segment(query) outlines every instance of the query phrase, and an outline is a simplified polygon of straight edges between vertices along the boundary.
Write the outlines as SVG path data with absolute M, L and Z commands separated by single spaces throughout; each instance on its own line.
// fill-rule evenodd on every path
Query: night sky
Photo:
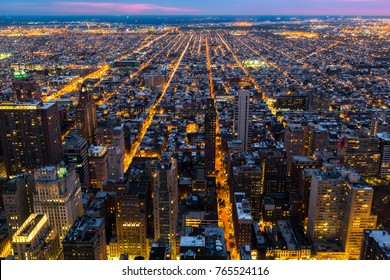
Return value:
M 115 0 L 113 1 L 105 0 L 23 0 L 19 1 L 11 0 L 0 0 L 0 15 L 180 15 L 186 14 L 191 15 L 362 15 L 379 15 L 390 16 L 390 0 L 233 0 L 130 0 Z

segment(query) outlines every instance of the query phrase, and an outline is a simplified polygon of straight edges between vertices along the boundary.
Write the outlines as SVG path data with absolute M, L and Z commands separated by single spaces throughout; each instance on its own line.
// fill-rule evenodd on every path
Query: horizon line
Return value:
M 85 16 L 89 17 L 104 16 L 116 16 L 120 17 L 143 16 L 184 16 L 188 17 L 199 16 L 209 16 L 207 17 L 214 16 L 315 16 L 336 17 L 334 16 L 341 17 L 379 17 L 377 16 L 384 17 L 390 17 L 390 15 L 372 15 L 350 14 L 38 14 L 34 15 L 28 14 L 0 14 L 0 17 L 24 16 L 28 17 L 29 16 Z

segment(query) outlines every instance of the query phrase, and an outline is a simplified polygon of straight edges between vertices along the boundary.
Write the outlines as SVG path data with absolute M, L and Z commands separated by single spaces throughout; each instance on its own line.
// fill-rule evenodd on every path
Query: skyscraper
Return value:
M 247 151 L 251 138 L 251 128 L 252 116 L 251 109 L 250 92 L 247 90 L 239 90 L 234 96 L 234 111 L 233 128 L 234 138 L 241 141 L 242 145 L 242 151 Z
M 46 165 L 56 164 L 61 160 L 62 156 L 60 121 L 59 117 L 58 108 L 56 103 L 43 103 L 35 101 L 25 103 L 17 102 L 14 103 L 4 102 L 0 104 L 0 137 L 5 160 L 7 175 L 12 176 Z
M 119 254 L 128 254 L 131 259 L 137 256 L 142 256 L 147 258 L 148 254 L 147 233 L 147 189 L 141 186 L 140 187 L 137 182 L 131 185 L 127 193 L 122 195 L 119 195 L 117 199 L 117 208 L 116 222 L 118 246 Z
M 74 166 L 47 166 L 35 170 L 34 174 L 36 185 L 34 196 L 34 213 L 47 214 L 49 221 L 49 225 L 55 229 L 62 241 L 66 234 L 77 218 L 83 214 L 83 210 L 81 194 L 81 185 L 75 171 Z
M 318 172 L 313 175 L 310 196 L 308 222 L 307 230 L 309 235 L 314 241 L 322 239 L 325 240 L 332 240 L 339 239 L 343 247 L 345 253 L 345 257 L 349 259 L 359 259 L 364 229 L 375 229 L 376 225 L 377 217 L 371 214 L 371 210 L 373 195 L 373 188 L 367 183 L 352 169 L 343 168 L 341 171 L 335 170 L 324 172 Z
M 211 175 L 215 170 L 216 146 L 216 110 L 213 98 L 207 98 L 206 102 L 205 119 L 205 158 L 206 174 Z
M 76 122 L 78 134 L 82 137 L 87 140 L 89 146 L 90 145 L 95 143 L 96 129 L 97 125 L 96 110 L 96 106 L 91 94 L 88 91 L 86 85 L 82 85 L 76 112 Z
M 155 239 L 159 239 L 159 241 L 171 245 L 173 258 L 176 256 L 176 238 L 177 232 L 178 210 L 178 194 L 177 163 L 175 159 L 171 158 L 163 157 L 159 163 L 157 169 L 153 175 L 153 197 L 154 219 L 154 227 Z
M 102 189 L 104 181 L 108 179 L 108 162 L 107 158 L 108 154 L 108 146 L 95 146 L 91 145 L 88 150 L 90 180 L 91 184 L 90 184 L 92 188 Z
M 75 165 L 76 169 L 76 172 L 79 176 L 82 187 L 88 188 L 90 185 L 89 162 L 88 161 L 88 147 L 87 142 L 83 137 L 78 136 L 76 132 L 72 132 L 65 138 L 64 145 L 64 160 L 67 165 Z
M 357 173 L 351 173 L 348 178 L 344 192 L 343 206 L 341 224 L 341 229 L 340 240 L 344 247 L 346 255 L 348 259 L 359 259 L 361 248 L 363 235 L 363 231 L 369 229 L 376 229 L 377 216 L 372 215 L 371 212 L 374 189 L 365 182 Z
M 313 239 L 338 239 L 340 233 L 342 208 L 343 206 L 342 197 L 344 186 L 344 181 L 340 173 L 336 171 L 331 171 L 329 172 L 318 172 L 312 175 L 308 214 L 308 220 L 307 231 L 309 236 Z
M 4 206 L 4 210 L 7 221 L 8 229 L 11 236 L 16 232 L 33 211 L 33 202 L 34 180 L 33 176 L 28 174 L 23 174 L 18 177 L 11 179 L 6 183 L 2 190 L 2 195 Z

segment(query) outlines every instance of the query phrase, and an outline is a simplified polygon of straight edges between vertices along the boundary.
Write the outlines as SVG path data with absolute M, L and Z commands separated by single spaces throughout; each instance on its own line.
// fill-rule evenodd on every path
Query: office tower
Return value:
M 74 165 L 76 169 L 76 173 L 77 173 L 80 179 L 81 186 L 85 188 L 89 188 L 90 186 L 89 161 L 88 163 L 88 147 L 87 142 L 83 137 L 78 136 L 76 132 L 72 132 L 65 138 L 64 145 L 64 160 L 66 165 Z
M 343 207 L 343 202 L 342 200 L 345 183 L 343 178 L 339 172 L 335 170 L 336 171 L 324 172 L 318 172 L 312 175 L 308 214 L 308 220 L 307 231 L 309 236 L 313 239 L 338 239 L 340 234 L 341 218 Z
M 286 151 L 287 163 L 287 174 L 289 177 L 292 173 L 291 169 L 292 167 L 292 157 L 298 155 L 303 155 L 304 141 L 304 130 L 301 124 L 289 124 L 285 127 L 284 136 L 284 147 Z
M 251 130 L 252 116 L 251 109 L 250 92 L 247 90 L 240 90 L 234 96 L 234 111 L 233 128 L 234 138 L 241 141 L 242 147 L 242 151 L 247 151 L 251 140 Z
M 77 218 L 83 214 L 83 209 L 81 193 L 81 185 L 75 171 L 74 166 L 47 166 L 35 170 L 34 175 L 36 186 L 35 184 L 34 203 L 34 213 L 47 214 L 49 221 L 49 225 L 53 227 L 59 235 L 60 241 L 62 241 L 66 234 Z
M 104 220 L 103 218 L 94 218 L 84 215 L 76 220 L 66 235 L 63 241 L 62 240 L 64 259 L 67 260 L 107 260 L 106 247 L 106 238 Z
M 155 172 L 152 177 L 153 183 L 153 198 L 154 220 L 154 230 L 155 238 L 162 242 L 170 245 L 173 259 L 176 259 L 176 240 L 177 232 L 178 210 L 178 192 L 177 163 L 175 159 L 164 156 L 159 163 Z
M 377 135 L 380 140 L 380 164 L 379 175 L 382 176 L 389 176 L 390 174 L 390 133 L 388 132 L 384 132 L 382 133 L 377 133 Z
M 36 214 L 32 213 L 26 220 L 13 236 L 12 239 L 12 243 L 15 259 L 20 260 L 57 260 L 60 254 L 60 248 L 59 239 L 56 231 L 49 226 L 49 220 L 46 214 Z
M 364 134 L 360 135 L 356 136 L 347 135 L 341 140 L 338 151 L 338 155 L 341 161 L 347 166 L 354 168 L 356 172 L 363 176 L 374 176 L 378 174 L 380 165 L 380 154 L 379 147 L 380 145 L 378 136 L 368 136 Z
M 109 146 L 107 152 L 107 179 L 110 180 L 117 180 L 124 176 L 124 175 L 123 152 L 121 152 L 119 147 L 117 146 Z
M 95 144 L 95 139 L 97 123 L 96 112 L 96 107 L 95 102 L 92 97 L 85 84 L 83 84 L 80 91 L 79 97 L 79 101 L 77 105 L 76 112 L 76 119 L 77 131 L 80 136 L 87 140 L 88 145 Z
M 328 148 L 329 147 L 328 140 L 328 130 L 319 125 L 315 125 L 311 123 L 310 125 L 304 126 L 304 138 L 303 155 L 309 156 L 313 156 L 313 153 L 317 151 L 323 151 L 323 150 Z
M 390 232 L 385 229 L 371 230 L 367 229 L 363 233 L 363 238 L 360 259 L 363 260 L 390 260 Z
M 124 154 L 125 150 L 124 129 L 123 126 L 115 125 L 114 121 L 102 121 L 98 123 L 98 124 L 96 132 L 96 145 L 101 146 L 118 146 L 122 154 Z
M 213 98 L 207 98 L 206 102 L 205 117 L 205 160 L 206 174 L 209 175 L 213 174 L 215 170 L 216 150 L 216 110 Z
M 0 137 L 5 160 L 7 175 L 12 176 L 46 165 L 56 164 L 62 159 L 62 153 L 60 123 L 57 104 L 53 103 L 40 103 L 36 101 L 32 101 L 27 103 L 12 103 L 4 102 L 0 104 Z
M 133 259 L 137 256 L 142 256 L 147 258 L 149 253 L 147 238 L 147 187 L 139 186 L 138 183 L 133 183 L 126 194 L 119 195 L 117 199 L 117 207 L 116 224 L 118 248 L 119 254 L 128 254 L 129 258 Z
M 297 155 L 303 155 L 304 141 L 304 130 L 301 124 L 297 124 L 291 123 L 286 126 L 284 136 L 284 145 L 286 152 L 287 157 L 289 160 L 292 156 Z
M 340 240 L 344 247 L 346 255 L 348 259 L 359 259 L 360 255 L 363 233 L 365 229 L 376 229 L 377 216 L 371 215 L 371 211 L 374 189 L 365 182 L 357 173 L 351 173 L 345 181 L 345 189 L 343 195 L 343 207 L 341 221 L 341 229 Z
M 27 174 L 23 174 L 15 178 L 9 180 L 5 185 L 2 190 L 2 197 L 3 199 L 5 216 L 7 220 L 8 229 L 11 237 L 19 228 L 30 215 L 33 211 L 33 203 L 34 181 L 34 176 Z
M 14 79 L 12 83 L 12 88 L 14 99 L 20 101 L 24 101 L 33 100 L 41 101 L 41 96 L 42 92 L 40 86 L 30 77 L 26 77 L 28 78 Z
M 89 185 L 93 188 L 102 189 L 104 181 L 108 179 L 108 158 L 107 160 L 108 152 L 108 146 L 95 146 L 91 145 L 88 150 L 89 167 L 90 179 L 91 184 Z
M 261 196 L 263 193 L 263 188 L 261 179 L 262 175 L 261 172 L 261 168 L 251 165 L 244 165 L 242 166 L 237 166 L 233 167 L 233 180 L 232 189 L 233 193 L 237 192 L 241 192 L 245 193 L 251 207 L 251 214 L 254 220 L 260 220 L 261 204 Z
M 236 239 L 236 248 L 240 248 L 240 246 L 251 245 L 252 243 L 252 225 L 253 221 L 251 213 L 251 207 L 249 202 L 244 192 L 235 192 L 233 199 L 233 221 L 234 231 Z
M 335 170 L 323 172 L 319 172 L 312 176 L 312 183 L 311 187 L 307 230 L 308 234 L 314 241 L 319 240 L 340 240 L 346 258 L 351 259 L 358 259 L 360 254 L 362 239 L 364 229 L 375 229 L 376 225 L 377 217 L 371 214 L 371 210 L 373 195 L 373 189 L 352 169 L 343 168 L 341 171 Z
M 263 193 L 267 194 L 268 193 L 284 193 L 286 190 L 287 163 L 286 156 L 284 152 L 276 150 L 274 151 L 271 150 L 266 153 L 262 155 L 261 166 L 261 180 L 263 188 Z

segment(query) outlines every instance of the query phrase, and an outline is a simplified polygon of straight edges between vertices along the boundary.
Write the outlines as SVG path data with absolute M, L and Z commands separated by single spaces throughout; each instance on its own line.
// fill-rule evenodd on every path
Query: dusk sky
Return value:
M 379 15 L 390 16 L 390 0 L 234 0 L 162 0 L 88 0 L 23 0 L 19 1 L 11 0 L 0 0 L 0 15 L 144 15 L 182 15 L 186 14 L 191 15 L 363 15 Z

